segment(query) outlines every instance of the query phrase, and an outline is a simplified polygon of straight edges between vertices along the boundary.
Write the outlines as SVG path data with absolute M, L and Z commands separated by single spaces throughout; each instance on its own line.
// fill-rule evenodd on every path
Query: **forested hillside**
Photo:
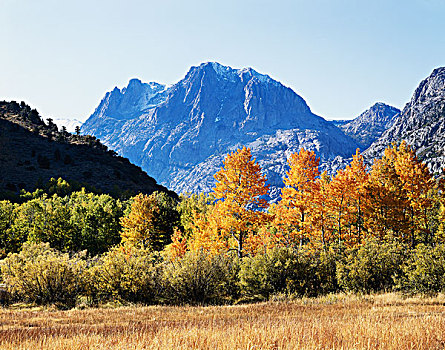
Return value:
M 74 134 L 68 133 L 63 127 L 60 131 L 50 117 L 44 122 L 36 110 L 31 108 L 23 102 L 19 104 L 15 102 L 0 102 L 0 192 L 3 198 L 14 196 L 22 189 L 33 192 L 37 187 L 41 187 L 51 179 L 61 177 L 72 184 L 76 183 L 95 191 L 109 193 L 118 196 L 126 194 L 133 195 L 141 192 L 150 194 L 154 191 L 168 191 L 165 187 L 159 185 L 138 167 L 132 164 L 125 158 L 119 156 L 113 151 L 108 149 L 93 136 L 81 136 L 78 132 Z

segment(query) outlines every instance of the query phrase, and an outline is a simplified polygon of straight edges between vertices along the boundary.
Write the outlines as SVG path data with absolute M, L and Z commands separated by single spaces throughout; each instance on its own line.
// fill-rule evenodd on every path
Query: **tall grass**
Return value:
M 297 300 L 234 306 L 190 307 L 165 307 L 161 306 L 145 307 L 127 307 L 61 311 L 48 309 L 44 310 L 0 310 L 0 349 L 68 349 L 72 350 L 91 349 L 268 349 L 445 349 L 445 297 L 406 299 L 394 294 L 361 297 L 336 294 L 313 299 L 305 298 Z

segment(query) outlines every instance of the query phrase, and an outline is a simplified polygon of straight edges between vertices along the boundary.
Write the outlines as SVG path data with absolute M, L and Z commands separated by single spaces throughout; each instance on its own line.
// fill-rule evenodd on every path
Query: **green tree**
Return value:
M 19 250 L 19 249 L 26 239 L 26 237 L 22 234 L 14 234 L 14 231 L 11 230 L 15 220 L 17 204 L 14 204 L 8 201 L 0 201 L 0 257 L 4 257 L 7 253 L 11 252 L 15 252 Z
M 196 214 L 201 214 L 205 215 L 215 200 L 214 196 L 211 194 L 199 193 L 201 194 L 196 194 L 180 195 L 180 200 L 177 209 L 179 213 L 180 217 L 180 223 L 181 227 L 184 231 L 186 237 L 190 237 L 192 233 L 193 229 L 195 225 L 195 220 Z
M 180 222 L 180 217 L 176 208 L 177 202 L 166 194 L 162 192 L 155 192 L 148 196 L 140 194 L 134 197 L 129 210 L 121 220 L 122 230 L 121 236 L 124 242 L 129 242 L 138 243 L 148 247 L 154 250 L 162 250 L 167 244 L 171 243 L 171 237 L 173 234 L 174 227 L 178 226 Z
M 74 245 L 72 240 L 74 228 L 70 221 L 70 209 L 67 205 L 67 198 L 62 198 L 55 195 L 51 198 L 44 194 L 42 197 L 34 199 L 24 203 L 16 208 L 16 216 L 11 229 L 14 235 L 26 237 L 28 241 L 39 243 L 42 242 L 48 242 L 52 247 L 62 251 L 69 251 L 74 249 Z
M 70 222 L 75 229 L 74 235 L 72 238 L 74 250 L 86 250 L 92 255 L 100 254 L 104 252 L 121 241 L 120 233 L 122 228 L 120 220 L 123 216 L 125 205 L 119 200 L 117 200 L 106 194 L 98 195 L 92 193 L 88 193 L 84 190 L 72 193 L 67 204 L 71 211 Z

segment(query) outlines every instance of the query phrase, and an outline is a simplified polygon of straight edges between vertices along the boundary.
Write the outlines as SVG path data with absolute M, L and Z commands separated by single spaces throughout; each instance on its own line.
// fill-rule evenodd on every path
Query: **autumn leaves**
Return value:
M 332 176 L 319 170 L 319 161 L 314 152 L 303 149 L 291 155 L 288 161 L 289 169 L 285 176 L 280 201 L 271 205 L 264 199 L 268 191 L 267 180 L 247 147 L 228 154 L 221 169 L 215 174 L 216 186 L 210 195 L 195 195 L 183 198 L 179 205 L 180 224 L 173 234 L 162 230 L 155 230 L 159 209 L 154 198 L 141 195 L 135 197 L 130 213 L 121 220 L 123 228 L 122 237 L 124 241 L 144 241 L 154 250 L 161 250 L 168 243 L 165 250 L 170 259 L 182 257 L 187 251 L 204 252 L 213 256 L 233 250 L 239 258 L 248 255 L 252 256 L 274 247 L 286 247 L 296 249 L 303 247 L 318 250 L 324 250 L 333 243 L 346 245 L 350 247 L 362 244 L 367 238 L 393 239 L 414 247 L 419 243 L 443 242 L 444 235 L 443 224 L 445 216 L 443 193 L 441 183 L 436 181 L 427 168 L 417 157 L 415 152 L 403 141 L 399 146 L 394 144 L 386 149 L 384 155 L 368 169 L 358 149 L 349 165 Z
M 269 214 L 263 210 L 268 208 L 268 203 L 261 197 L 267 194 L 268 190 L 265 177 L 262 173 L 260 167 L 252 157 L 250 149 L 244 148 L 228 155 L 221 170 L 214 175 L 217 183 L 211 196 L 214 201 L 205 213 L 195 213 L 191 233 L 187 240 L 187 248 L 193 251 L 204 251 L 211 254 L 219 254 L 231 250 L 236 251 L 240 259 L 247 251 L 251 251 L 252 242 L 257 238 L 257 233 L 262 226 L 269 221 Z M 182 237 L 174 237 L 174 245 L 179 247 L 179 239 L 186 239 Z
M 187 235 L 176 231 L 173 244 L 180 246 L 183 253 L 187 250 L 202 250 L 214 254 L 235 250 L 238 256 L 253 255 L 272 247 L 283 246 L 297 249 L 303 245 L 315 249 L 325 249 L 330 243 L 340 243 L 350 246 L 360 245 L 366 238 L 375 237 L 381 240 L 389 238 L 414 246 L 419 243 L 432 243 L 440 240 L 443 235 L 443 198 L 441 189 L 425 165 L 416 157 L 415 152 L 403 141 L 399 146 L 393 145 L 387 148 L 382 158 L 376 160 L 369 172 L 358 149 L 349 165 L 332 176 L 319 172 L 319 161 L 314 152 L 303 149 L 291 155 L 288 161 L 290 168 L 286 175 L 279 203 L 270 206 L 264 199 L 268 189 L 265 178 L 258 163 L 252 157 L 250 149 L 242 148 L 228 155 L 221 170 L 215 174 L 216 184 L 213 194 L 214 201 L 205 212 L 195 213 L 192 228 Z

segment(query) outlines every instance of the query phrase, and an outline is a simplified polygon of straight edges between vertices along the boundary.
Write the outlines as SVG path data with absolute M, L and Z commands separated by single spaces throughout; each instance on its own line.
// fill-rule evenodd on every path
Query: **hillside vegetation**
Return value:
M 403 143 L 387 148 L 383 157 L 375 162 L 371 170 L 367 172 L 361 156 L 357 151 L 350 165 L 333 176 L 318 173 L 318 160 L 314 153 L 303 149 L 291 156 L 280 202 L 271 206 L 263 199 L 267 191 L 266 179 L 249 149 L 243 148 L 228 155 L 222 168 L 214 175 L 217 183 L 211 195 L 190 195 L 175 199 L 161 192 L 138 195 L 126 201 L 82 191 L 71 191 L 69 184 L 62 180 L 52 180 L 45 190 L 22 194 L 20 203 L 0 201 L 1 248 L 5 257 L 1 264 L 2 279 L 9 288 L 10 302 L 21 301 L 70 307 L 80 303 L 91 305 L 114 301 L 153 304 L 223 304 L 267 300 L 275 295 L 314 296 L 343 291 L 365 293 L 394 290 L 410 293 L 434 294 L 445 290 L 444 196 L 442 180 L 436 180 L 410 147 Z
M 155 191 L 168 192 L 166 188 L 157 184 L 155 180 L 125 158 L 116 155 L 114 151 L 108 149 L 93 136 L 76 134 L 68 133 L 64 127 L 60 130 L 50 117 L 44 122 L 37 111 L 24 103 L 8 102 L 2 101 L 0 105 L 0 198 L 15 198 L 20 190 L 32 191 L 45 185 L 50 179 L 62 177 L 73 185 L 78 184 L 79 189 L 83 186 L 95 192 L 127 197 L 141 192 L 149 194 Z

